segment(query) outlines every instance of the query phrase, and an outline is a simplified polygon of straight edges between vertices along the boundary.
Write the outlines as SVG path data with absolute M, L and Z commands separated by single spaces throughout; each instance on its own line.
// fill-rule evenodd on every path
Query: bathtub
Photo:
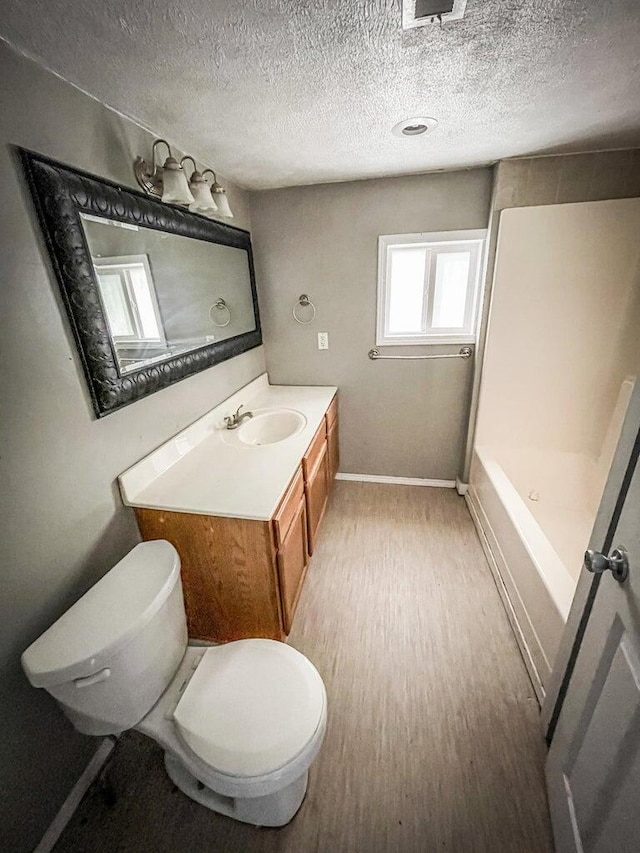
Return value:
M 622 382 L 601 444 L 595 454 L 569 452 L 545 448 L 494 446 L 481 440 L 474 448 L 466 499 L 509 617 L 538 697 L 542 701 L 571 605 L 583 560 L 584 550 L 588 547 L 602 495 L 635 383 L 635 376 L 627 376 Z
M 594 486 L 594 471 L 589 460 L 577 454 L 510 450 L 500 450 L 499 459 L 489 447 L 475 447 L 466 499 L 495 578 L 539 700 L 542 701 L 575 591 L 583 551 L 587 546 L 597 507 L 597 490 Z

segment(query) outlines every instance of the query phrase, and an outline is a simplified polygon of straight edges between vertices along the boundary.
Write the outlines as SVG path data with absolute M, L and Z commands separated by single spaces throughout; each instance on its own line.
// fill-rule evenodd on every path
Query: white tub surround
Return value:
M 495 572 L 539 694 L 543 696 L 554 663 L 596 517 L 640 362 L 640 339 L 637 333 L 640 199 L 611 200 L 509 209 L 501 213 L 473 458 L 467 497 Z M 593 346 L 592 341 L 607 341 L 605 348 Z
M 478 531 L 539 700 L 544 700 L 545 689 L 560 642 L 574 593 L 576 582 L 529 507 L 495 457 L 488 451 L 476 447 L 472 460 L 471 481 L 465 497 Z M 562 507 L 556 507 L 557 515 L 562 518 Z
M 130 506 L 187 513 L 266 521 L 272 518 L 287 487 L 300 465 L 300 461 L 322 421 L 337 387 L 272 386 L 265 373 L 247 385 L 118 477 L 124 503 Z M 234 432 L 226 429 L 224 418 L 231 415 L 242 405 L 244 411 L 256 412 L 267 409 L 291 409 L 301 413 L 307 422 L 298 433 L 280 442 L 258 446 L 246 445 L 235 439 Z
M 589 543 L 603 491 L 634 385 L 634 378 L 623 380 L 598 456 L 549 448 L 476 446 L 472 459 L 470 483 L 466 498 L 510 617 L 538 695 L 542 702 L 574 595 L 585 549 Z

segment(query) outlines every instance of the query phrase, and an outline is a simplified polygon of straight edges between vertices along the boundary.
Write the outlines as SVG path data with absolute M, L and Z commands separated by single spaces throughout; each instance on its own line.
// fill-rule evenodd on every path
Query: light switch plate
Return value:
M 318 332 L 318 350 L 329 350 L 329 345 L 328 332 Z

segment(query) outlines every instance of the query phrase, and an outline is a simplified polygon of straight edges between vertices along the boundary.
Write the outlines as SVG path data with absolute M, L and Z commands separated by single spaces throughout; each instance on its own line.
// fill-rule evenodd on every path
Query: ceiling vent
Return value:
M 467 0 L 402 0 L 402 26 L 404 30 L 436 23 L 447 23 L 462 19 L 467 5 Z

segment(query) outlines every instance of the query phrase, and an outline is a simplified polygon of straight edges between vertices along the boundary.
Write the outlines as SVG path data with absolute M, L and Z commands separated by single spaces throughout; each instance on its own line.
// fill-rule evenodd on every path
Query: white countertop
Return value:
M 273 386 L 268 384 L 267 374 L 263 374 L 118 477 L 124 503 L 131 506 L 182 512 L 269 521 L 286 489 L 338 388 L 330 386 Z M 249 411 L 265 408 L 290 408 L 300 412 L 306 417 L 306 424 L 300 433 L 276 444 L 255 446 L 227 443 L 228 433 L 224 425 L 224 417 L 234 412 L 241 404 Z

